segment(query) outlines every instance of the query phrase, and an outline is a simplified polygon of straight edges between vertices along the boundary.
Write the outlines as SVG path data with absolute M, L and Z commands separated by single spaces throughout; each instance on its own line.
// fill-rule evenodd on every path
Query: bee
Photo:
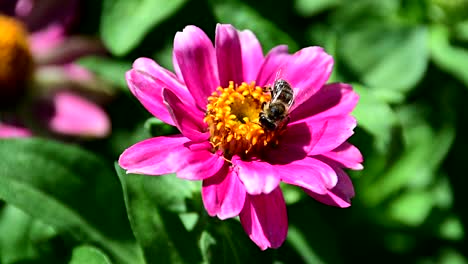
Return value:
M 271 94 L 271 98 L 272 98 L 270 102 L 264 102 L 262 105 L 262 110 L 259 114 L 259 120 L 260 124 L 264 129 L 268 130 L 273 131 L 286 125 L 289 119 L 288 112 L 294 101 L 294 92 L 290 84 L 286 80 L 282 79 L 276 79 L 272 87 L 267 87 Z

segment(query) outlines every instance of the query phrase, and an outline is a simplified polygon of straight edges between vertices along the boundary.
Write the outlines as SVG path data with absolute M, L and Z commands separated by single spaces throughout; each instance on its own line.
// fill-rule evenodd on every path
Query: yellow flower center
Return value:
M 229 159 L 234 155 L 244 156 L 248 154 L 256 154 L 263 148 L 269 145 L 278 143 L 277 137 L 283 131 L 279 130 L 272 131 L 264 129 L 259 122 L 259 114 L 262 110 L 262 104 L 271 100 L 270 94 L 265 92 L 263 88 L 255 85 L 255 82 L 248 84 L 244 82 L 240 85 L 236 85 L 231 81 L 228 87 L 224 88 L 220 87 L 208 98 L 207 112 L 204 121 L 208 124 L 211 136 L 210 140 L 215 149 L 219 149 L 223 151 L 225 157 Z
M 7 96 L 18 93 L 22 88 L 31 75 L 33 68 L 33 59 L 29 48 L 27 31 L 21 23 L 13 18 L 6 16 L 0 15 L 0 95 L 5 98 Z

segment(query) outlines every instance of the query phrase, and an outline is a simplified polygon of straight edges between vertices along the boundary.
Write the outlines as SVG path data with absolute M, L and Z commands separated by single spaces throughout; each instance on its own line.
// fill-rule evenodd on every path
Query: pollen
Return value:
M 249 154 L 257 154 L 268 145 L 277 143 L 278 134 L 282 131 L 272 131 L 264 130 L 259 123 L 259 114 L 262 110 L 262 104 L 271 100 L 270 94 L 265 92 L 263 88 L 255 85 L 255 81 L 249 84 L 245 83 L 238 85 L 231 81 L 228 87 L 219 87 L 208 99 L 207 111 L 204 120 L 208 125 L 211 137 L 210 140 L 215 150 L 219 149 L 223 151 L 225 157 L 229 159 L 234 155 L 245 156 Z
M 29 48 L 27 31 L 21 23 L 13 18 L 4 15 L 0 15 L 0 95 L 4 98 L 12 94 L 17 94 L 22 88 L 31 75 L 33 67 L 33 59 Z

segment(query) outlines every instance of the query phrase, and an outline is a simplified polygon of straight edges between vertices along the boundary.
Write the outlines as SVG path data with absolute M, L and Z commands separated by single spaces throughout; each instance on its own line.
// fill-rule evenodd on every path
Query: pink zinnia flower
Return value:
M 29 136 L 36 133 L 66 136 L 93 137 L 104 137 L 110 133 L 110 121 L 104 110 L 81 91 L 92 92 L 94 97 L 102 97 L 102 91 L 95 92 L 95 87 L 102 87 L 102 83 L 97 80 L 91 73 L 74 63 L 75 59 L 87 54 L 103 53 L 103 47 L 98 41 L 77 36 L 70 37 L 67 31 L 75 19 L 79 8 L 79 1 L 75 0 L 65 1 L 52 0 L 46 1 L 22 0 L 13 0 L 0 2 L 0 137 L 10 137 Z M 23 132 L 13 133 L 11 129 L 19 126 Z M 46 128 L 29 131 L 27 127 Z
M 179 129 L 182 134 L 152 138 L 138 143 L 127 149 L 120 157 L 119 164 L 130 173 L 160 175 L 176 172 L 178 177 L 191 180 L 202 180 L 202 198 L 208 214 L 223 219 L 239 216 L 244 229 L 251 239 L 262 249 L 279 247 L 286 239 L 288 224 L 285 201 L 279 185 L 281 181 L 303 188 L 310 196 L 325 204 L 342 207 L 350 206 L 350 200 L 354 195 L 352 183 L 343 168 L 362 169 L 362 157 L 358 149 L 345 141 L 353 134 L 356 121 L 350 114 L 358 100 L 358 96 L 349 85 L 340 83 L 326 84 L 332 70 L 333 59 L 319 47 L 308 47 L 289 55 L 286 46 L 277 46 L 264 56 L 259 42 L 250 30 L 239 31 L 230 25 L 217 25 L 215 46 L 202 30 L 194 26 L 189 26 L 175 35 L 173 59 L 175 74 L 163 68 L 148 58 L 139 58 L 134 62 L 133 69 L 127 72 L 126 78 L 131 91 L 154 116 Z M 295 100 L 289 111 L 289 121 L 286 126 L 271 130 L 265 129 L 258 122 L 263 103 L 268 103 L 272 99 L 264 87 L 271 87 L 279 71 L 281 78 L 290 83 L 294 90 Z

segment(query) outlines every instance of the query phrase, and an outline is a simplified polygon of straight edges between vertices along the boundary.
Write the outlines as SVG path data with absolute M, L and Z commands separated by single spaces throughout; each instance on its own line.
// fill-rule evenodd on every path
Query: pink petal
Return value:
M 285 45 L 281 45 L 275 47 L 269 51 L 265 58 L 261 67 L 258 74 L 256 85 L 261 86 L 271 85 L 274 81 L 280 68 L 280 66 L 284 64 L 291 56 L 288 52 L 288 47 Z
M 207 99 L 215 89 L 219 86 L 218 71 L 216 60 L 216 54 L 212 43 L 205 33 L 197 27 L 193 26 L 188 26 L 181 32 L 176 33 L 174 41 L 174 50 L 175 56 L 184 80 L 198 107 L 202 111 L 206 110 Z
M 64 28 L 60 25 L 52 24 L 47 27 L 39 31 L 30 34 L 29 39 L 31 50 L 35 57 L 42 58 L 46 56 L 51 51 L 66 39 Z
M 224 157 L 223 159 L 221 150 L 215 153 L 211 153 L 211 144 L 208 142 L 204 142 L 202 143 L 197 143 L 191 144 L 187 143 L 184 145 L 193 151 L 190 154 L 183 158 L 179 158 L 178 163 L 179 161 L 178 167 L 176 167 L 177 177 L 186 179 L 191 180 L 202 180 L 212 176 L 216 174 L 225 164 Z
M 224 159 L 217 153 L 211 153 L 211 145 L 207 142 L 199 144 L 195 144 L 181 135 L 165 136 L 148 139 L 140 142 L 132 146 L 123 152 L 119 159 L 119 165 L 130 173 L 153 175 L 161 175 L 176 172 L 178 177 L 193 180 L 201 180 L 212 176 L 218 172 L 224 165 Z
M 238 84 L 242 83 L 243 79 L 242 57 L 241 52 L 241 46 L 238 33 L 236 29 L 232 25 L 226 24 L 227 25 L 218 24 L 216 28 L 216 34 L 215 45 L 219 76 L 219 82 L 222 87 L 227 87 L 230 81 L 234 81 L 234 83 Z
M 363 164 L 362 166 L 363 159 L 362 155 L 356 147 L 349 143 L 346 142 L 341 145 L 332 151 L 321 154 L 321 155 L 339 163 L 341 167 L 350 168 L 355 170 L 359 170 L 363 169 Z
M 241 45 L 242 59 L 243 77 L 243 81 L 250 83 L 251 81 L 255 81 L 259 71 L 264 61 L 263 53 L 262 48 L 258 40 L 254 34 L 249 30 L 243 30 L 238 33 Z
M 127 170 L 127 173 L 131 173 L 153 175 L 160 175 L 175 172 L 179 165 L 180 159 L 184 158 L 192 152 L 189 148 L 183 145 L 191 140 L 181 135 L 175 135 L 173 136 L 164 136 L 148 139 L 137 143 L 124 151 L 119 158 L 119 165 L 123 168 Z
M 271 148 L 265 153 L 266 157 L 270 163 L 279 164 L 286 164 L 292 162 L 296 160 L 300 160 L 306 157 L 312 148 L 311 144 L 312 140 L 312 128 L 305 123 L 290 124 L 282 135 L 281 134 L 280 143 L 276 146 Z
M 105 137 L 110 133 L 111 127 L 110 121 L 105 111 L 99 106 L 79 95 L 69 91 L 63 90 L 52 95 L 44 101 L 39 102 L 36 110 L 34 114 L 38 116 L 42 121 L 47 123 L 48 128 L 52 131 L 59 134 L 71 136 L 98 137 Z
M 232 158 L 232 162 L 235 170 L 240 179 L 243 183 L 248 194 L 257 195 L 262 193 L 267 194 L 274 190 L 279 184 L 280 179 L 280 175 L 276 167 L 268 163 L 262 161 L 256 160 L 245 161 L 241 160 L 237 155 Z
M 356 121 L 354 117 L 347 115 L 343 116 L 336 116 L 317 119 L 313 117 L 301 120 L 301 122 L 305 122 L 310 128 L 312 132 L 311 138 L 308 149 L 310 149 L 308 154 L 311 156 L 320 154 L 334 150 L 336 148 L 346 141 L 354 132 L 353 131 L 356 125 Z M 294 123 L 287 126 L 291 126 L 298 123 Z
M 133 65 L 133 70 L 128 71 L 126 75 L 127 82 L 131 91 L 145 107 L 150 112 L 156 117 L 168 124 L 175 125 L 163 101 L 162 94 L 163 89 L 169 89 L 172 91 L 187 104 L 195 105 L 193 99 L 185 86 L 177 78 L 174 74 L 161 67 L 157 63 L 150 59 L 144 58 L 138 58 Z
M 174 51 L 172 54 L 172 58 L 174 71 L 177 77 L 181 82 L 185 83 L 185 82 L 182 75 L 179 64 L 177 61 L 177 58 Z
M 313 116 L 316 118 L 323 118 L 329 116 L 345 115 L 351 113 L 359 99 L 358 94 L 353 91 L 350 85 L 342 83 L 334 83 L 325 85 L 303 103 L 290 113 L 291 122 Z
M 281 171 L 281 180 L 286 183 L 302 187 L 311 191 L 312 192 L 320 194 L 325 194 L 337 184 L 337 175 L 333 169 L 333 168 L 324 162 L 313 158 L 308 157 L 304 159 L 292 162 L 292 163 L 280 166 L 277 170 Z
M 263 250 L 270 248 L 277 248 L 282 245 L 287 235 L 288 225 L 286 206 L 281 189 L 278 187 L 269 194 L 251 195 L 247 195 L 244 207 L 240 214 L 240 219 L 242 226 L 253 242 L 254 242 Z
M 295 100 L 291 110 L 292 111 L 306 101 L 324 85 L 328 79 L 332 71 L 333 65 L 333 58 L 329 55 L 320 47 L 308 47 L 298 51 L 289 58 L 281 67 L 280 77 L 288 81 L 295 90 Z
M 246 194 L 245 188 L 236 174 L 228 166 L 224 166 L 218 173 L 211 177 L 203 180 L 202 194 L 203 202 L 208 213 L 211 217 L 217 215 L 221 220 L 237 216 L 244 206 Z
M 336 166 L 333 166 L 334 170 L 335 170 L 338 177 L 338 181 L 335 187 L 330 190 L 328 190 L 326 194 L 319 194 L 306 189 L 304 189 L 306 193 L 318 201 L 328 205 L 340 207 L 344 208 L 345 207 L 349 207 L 351 204 L 351 198 L 355 195 L 353 186 L 351 181 L 349 177 L 343 170 Z
M 164 101 L 173 120 L 175 124 L 182 134 L 193 141 L 198 142 L 207 140 L 210 136 L 209 131 L 206 130 L 207 125 L 203 121 L 204 115 L 194 107 L 184 104 L 171 90 L 167 89 L 163 89 L 163 95 Z
M 0 138 L 11 138 L 26 137 L 30 137 L 32 136 L 32 132 L 28 129 L 23 127 L 5 123 L 0 122 Z

